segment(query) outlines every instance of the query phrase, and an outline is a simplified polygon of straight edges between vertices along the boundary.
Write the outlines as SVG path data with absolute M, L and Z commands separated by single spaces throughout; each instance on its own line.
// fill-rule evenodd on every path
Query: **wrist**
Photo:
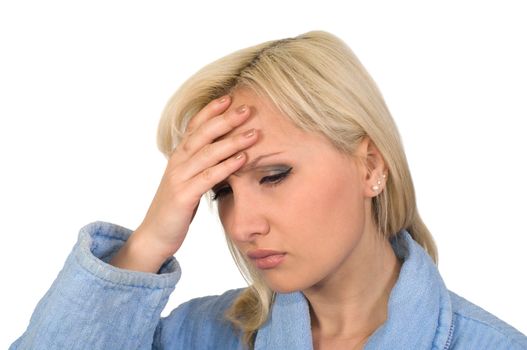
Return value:
M 118 252 L 114 256 L 109 263 L 116 267 L 129 270 L 144 272 L 157 273 L 163 264 L 170 256 L 163 254 L 157 245 L 139 230 L 135 230 Z

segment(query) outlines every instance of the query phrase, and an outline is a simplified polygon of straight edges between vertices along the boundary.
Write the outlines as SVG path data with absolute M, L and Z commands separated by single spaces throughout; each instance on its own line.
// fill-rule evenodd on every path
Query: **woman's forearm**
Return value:
M 157 273 L 162 265 L 169 257 L 161 253 L 158 247 L 151 241 L 147 239 L 148 235 L 145 235 L 143 231 L 136 230 L 127 241 L 114 256 L 109 263 L 114 266 L 123 269 L 145 272 Z

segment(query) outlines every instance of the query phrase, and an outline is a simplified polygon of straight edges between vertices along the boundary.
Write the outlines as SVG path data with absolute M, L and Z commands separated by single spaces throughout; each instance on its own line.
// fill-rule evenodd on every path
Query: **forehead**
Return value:
M 280 158 L 294 160 L 298 163 L 302 162 L 319 163 L 332 158 L 335 154 L 335 150 L 328 139 L 320 133 L 304 131 L 298 127 L 286 116 L 267 98 L 262 97 L 249 89 L 237 90 L 231 94 L 232 101 L 226 113 L 233 111 L 240 106 L 244 104 L 250 108 L 250 115 L 245 122 L 217 140 L 239 134 L 253 128 L 258 131 L 258 139 L 255 144 L 244 150 L 247 155 L 248 163 L 261 155 L 273 153 L 281 153 Z
M 267 141 L 279 142 L 282 141 L 286 142 L 294 136 L 298 137 L 302 137 L 304 133 L 301 129 L 297 128 L 286 116 L 282 114 L 276 106 L 268 99 L 257 94 L 248 88 L 238 88 L 231 95 L 232 102 L 229 107 L 223 114 L 233 113 L 238 107 L 245 104 L 250 110 L 250 114 L 248 118 L 245 122 L 221 137 L 216 140 L 218 140 L 238 134 L 253 128 L 257 129 L 259 133 L 259 143 Z

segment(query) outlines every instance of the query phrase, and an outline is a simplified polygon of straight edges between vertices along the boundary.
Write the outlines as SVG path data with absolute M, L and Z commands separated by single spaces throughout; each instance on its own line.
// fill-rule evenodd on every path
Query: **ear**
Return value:
M 361 160 L 362 170 L 362 179 L 365 186 L 364 189 L 364 195 L 367 197 L 374 197 L 380 194 L 385 187 L 387 176 L 384 159 L 377 147 L 370 138 L 371 137 L 365 135 L 359 146 L 356 154 Z

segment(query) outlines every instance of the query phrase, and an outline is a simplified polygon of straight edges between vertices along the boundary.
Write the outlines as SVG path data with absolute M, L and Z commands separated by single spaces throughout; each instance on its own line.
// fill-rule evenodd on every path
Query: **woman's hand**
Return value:
M 143 221 L 127 242 L 114 257 L 110 263 L 115 266 L 135 270 L 157 272 L 161 265 L 181 247 L 198 207 L 201 196 L 218 183 L 240 168 L 246 161 L 246 156 L 242 151 L 255 143 L 257 139 L 257 133 L 254 129 L 253 135 L 245 136 L 251 129 L 215 142 L 213 141 L 226 134 L 246 121 L 250 113 L 250 109 L 243 105 L 224 114 L 230 104 L 230 96 L 225 96 L 221 99 L 213 100 L 191 119 L 180 143 L 170 157 L 165 171 L 153 200 Z

